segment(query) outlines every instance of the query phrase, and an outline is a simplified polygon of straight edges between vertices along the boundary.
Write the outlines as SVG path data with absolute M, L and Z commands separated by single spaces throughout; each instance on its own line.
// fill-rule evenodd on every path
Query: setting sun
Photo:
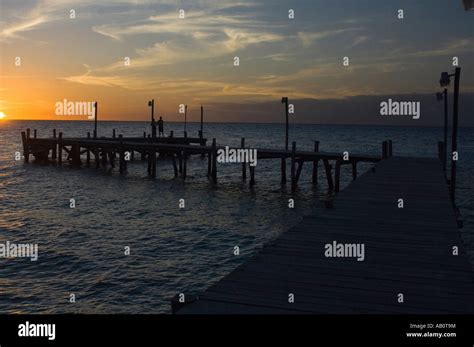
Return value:
M 2 112 L 0 112 L 0 120 L 5 118 L 7 116 Z

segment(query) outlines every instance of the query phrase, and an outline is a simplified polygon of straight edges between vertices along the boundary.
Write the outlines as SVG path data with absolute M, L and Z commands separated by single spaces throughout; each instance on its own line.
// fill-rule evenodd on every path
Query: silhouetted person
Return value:
M 160 137 L 164 137 L 164 122 L 161 116 L 158 122 L 159 136 Z

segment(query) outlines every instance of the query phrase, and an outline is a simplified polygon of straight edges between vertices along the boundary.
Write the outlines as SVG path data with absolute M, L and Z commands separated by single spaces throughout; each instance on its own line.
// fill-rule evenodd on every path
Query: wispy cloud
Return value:
M 308 32 L 298 32 L 297 36 L 302 41 L 303 46 L 308 47 L 317 41 L 326 38 L 350 32 L 354 32 L 359 31 L 364 29 L 360 27 L 351 27 L 353 28 L 348 28 L 329 30 L 324 31 Z

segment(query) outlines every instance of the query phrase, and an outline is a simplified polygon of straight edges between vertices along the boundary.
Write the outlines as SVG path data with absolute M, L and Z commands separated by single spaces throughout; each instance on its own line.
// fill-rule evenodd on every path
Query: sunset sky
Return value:
M 308 105 L 317 101 L 329 107 L 353 100 L 368 100 L 358 111 L 365 112 L 387 95 L 432 94 L 437 91 L 440 71 L 452 71 L 452 57 L 457 55 L 462 71 L 462 92 L 474 93 L 474 12 L 465 12 L 460 1 L 433 0 L 381 1 L 376 0 L 246 1 L 167 1 L 122 0 L 112 1 L 83 0 L 79 1 L 55 0 L 0 0 L 0 110 L 9 119 L 88 119 L 84 116 L 55 116 L 55 103 L 64 99 L 72 101 L 98 101 L 100 119 L 121 120 L 149 120 L 148 99 L 155 98 L 157 115 L 171 121 L 181 120 L 178 110 L 179 103 L 188 104 L 190 120 L 198 120 L 199 106 L 203 103 L 209 121 L 280 121 L 281 115 L 268 114 L 282 108 L 280 98 L 285 95 L 294 103 L 297 119 L 318 122 L 317 116 L 310 109 L 316 105 L 298 108 L 298 103 Z M 397 19 L 397 9 L 404 9 L 404 20 Z M 295 19 L 288 19 L 288 9 L 295 9 Z M 350 67 L 343 67 L 343 56 L 349 57 Z M 179 19 L 179 9 L 185 10 L 185 19 Z M 21 66 L 15 66 L 15 57 L 21 57 Z M 240 66 L 233 65 L 236 55 L 240 60 Z M 130 66 L 124 64 L 124 57 L 130 57 Z M 77 18 L 70 18 L 71 9 Z

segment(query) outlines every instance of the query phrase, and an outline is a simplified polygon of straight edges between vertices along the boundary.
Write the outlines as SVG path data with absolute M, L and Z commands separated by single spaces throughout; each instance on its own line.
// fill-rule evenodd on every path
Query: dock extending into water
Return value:
M 216 138 L 212 139 L 212 144 L 207 146 L 207 139 L 202 137 L 202 132 L 198 138 L 186 137 L 175 137 L 172 131 L 168 137 L 151 137 L 145 133 L 140 137 L 125 137 L 121 135 L 116 136 L 114 131 L 112 137 L 92 138 L 89 132 L 85 138 L 72 138 L 64 137 L 62 133 L 53 131 L 53 136 L 40 138 L 35 129 L 33 136 L 28 128 L 22 135 L 24 162 L 28 163 L 32 154 L 39 163 L 52 163 L 61 166 L 65 160 L 70 166 L 79 168 L 84 165 L 88 167 L 93 165 L 97 168 L 115 168 L 117 158 L 119 172 L 125 175 L 127 171 L 127 162 L 135 160 L 135 153 L 141 155 L 141 160 L 147 161 L 147 172 L 150 177 L 156 177 L 157 163 L 157 157 L 169 157 L 173 167 L 175 177 L 187 178 L 187 159 L 192 155 L 200 155 L 202 159 L 207 157 L 207 175 L 213 183 L 217 183 L 218 175 L 218 150 L 226 148 L 217 145 Z M 336 192 L 340 191 L 341 165 L 352 165 L 352 178 L 357 180 L 358 174 L 357 165 L 362 162 L 373 163 L 392 156 L 392 140 L 387 140 L 382 143 L 380 155 L 328 152 L 319 150 L 319 141 L 314 141 L 314 151 L 298 150 L 295 141 L 290 149 L 262 148 L 256 148 L 257 160 L 280 160 L 281 183 L 287 183 L 287 163 L 290 162 L 290 178 L 292 189 L 296 188 L 305 162 L 312 166 L 312 182 L 317 185 L 319 161 L 324 168 L 329 192 Z M 248 163 L 242 163 L 239 167 L 242 173 L 242 179 L 247 181 L 247 171 L 249 174 L 249 184 L 254 185 L 256 181 L 256 168 Z M 239 149 L 247 149 L 244 138 L 242 138 Z
M 415 314 L 445 314 L 474 313 L 474 290 L 473 275 L 458 228 L 456 212 L 450 196 L 444 171 L 438 159 L 390 157 L 380 161 L 370 170 L 353 182 L 337 196 L 331 208 L 322 209 L 323 213 L 314 213 L 267 245 L 255 256 L 197 296 L 176 296 L 172 301 L 172 311 L 179 314 L 355 314 L 398 313 Z M 339 244 L 364 245 L 364 255 L 362 261 L 348 255 L 329 257 L 326 249 L 335 242 Z
M 255 256 L 197 296 L 182 294 L 172 299 L 172 311 L 182 314 L 225 313 L 474 313 L 474 288 L 473 275 L 458 228 L 461 224 L 454 202 L 454 191 L 449 185 L 443 166 L 445 159 L 445 142 L 438 143 L 438 159 L 393 157 L 391 140 L 383 141 L 381 155 L 363 155 L 352 153 L 338 153 L 319 151 L 319 141 L 314 141 L 314 151 L 298 150 L 294 141 L 290 149 L 257 148 L 257 159 L 280 160 L 281 183 L 286 183 L 287 159 L 290 163 L 291 187 L 296 188 L 304 163 L 312 164 L 312 182 L 318 184 L 318 165 L 322 162 L 329 191 L 337 193 L 340 189 L 341 165 L 351 165 L 353 182 L 314 213 L 267 245 Z M 113 133 L 112 137 L 91 138 L 90 134 L 83 138 L 68 138 L 53 130 L 53 136 L 40 138 L 28 129 L 22 133 L 24 162 L 28 163 L 31 154 L 37 161 L 61 166 L 66 161 L 71 167 L 91 166 L 114 169 L 117 158 L 120 175 L 127 173 L 127 162 L 134 160 L 135 152 L 146 162 L 149 176 L 156 177 L 157 157 L 167 157 L 173 166 L 175 177 L 186 178 L 187 160 L 192 155 L 200 155 L 210 181 L 217 184 L 217 152 L 224 146 L 217 146 L 215 138 L 209 146 L 201 131 L 198 138 L 169 136 L 165 137 L 126 137 Z M 242 172 L 242 179 L 247 180 L 247 169 L 250 174 L 250 185 L 255 184 L 255 168 L 247 163 L 235 166 Z M 359 176 L 356 168 L 359 162 L 375 163 L 373 168 Z M 247 148 L 243 138 L 239 148 Z

